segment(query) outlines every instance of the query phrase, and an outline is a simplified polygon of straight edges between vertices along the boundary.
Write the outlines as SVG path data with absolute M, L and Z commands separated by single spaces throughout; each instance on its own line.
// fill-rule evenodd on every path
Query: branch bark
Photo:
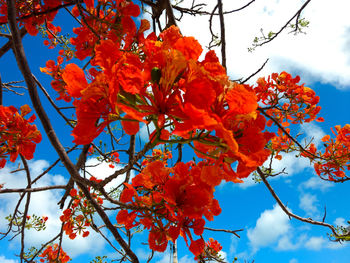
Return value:
M 90 182 L 80 176 L 75 166 L 68 156 L 64 148 L 60 142 L 42 105 L 39 98 L 36 87 L 36 83 L 33 77 L 27 60 L 24 51 L 22 42 L 16 20 L 16 12 L 15 1 L 11 0 L 7 0 L 8 10 L 8 18 L 13 40 L 13 47 L 19 69 L 20 69 L 27 85 L 30 97 L 36 112 L 52 145 L 58 154 L 67 171 L 82 190 L 86 197 L 93 206 L 116 240 L 122 247 L 130 258 L 132 262 L 139 263 L 138 259 L 134 252 L 130 248 L 113 225 L 104 211 L 91 196 L 89 191 L 86 186 Z
M 280 199 L 274 190 L 268 182 L 266 178 L 264 173 L 262 172 L 260 168 L 257 168 L 257 171 L 260 177 L 270 192 L 273 197 L 279 205 L 284 212 L 290 217 L 294 218 L 300 221 L 315 225 L 323 226 L 329 228 L 336 237 L 338 235 L 334 227 L 331 225 L 327 223 L 322 222 L 313 220 L 310 218 L 304 218 L 291 212 L 287 208 Z

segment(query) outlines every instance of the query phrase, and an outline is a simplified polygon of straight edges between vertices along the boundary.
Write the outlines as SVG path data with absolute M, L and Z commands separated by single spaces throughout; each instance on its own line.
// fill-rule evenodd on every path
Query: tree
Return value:
M 290 212 L 266 180 L 279 174 L 271 169 L 272 160 L 282 158 L 281 153 L 294 151 L 299 157 L 309 159 L 321 179 L 342 183 L 350 179 L 344 172 L 349 169 L 349 125 L 335 127 L 332 135 L 323 136 L 324 147 L 318 150 L 313 142 L 302 144 L 287 126 L 323 120 L 319 115 L 318 98 L 313 90 L 300 83 L 300 79 L 285 72 L 272 74 L 267 78 L 259 78 L 255 85 L 246 84 L 250 78 L 231 81 L 226 72 L 226 51 L 224 15 L 248 7 L 254 0 L 237 10 L 223 11 L 223 2 L 219 0 L 212 12 L 203 11 L 204 4 L 193 4 L 188 8 L 166 0 L 154 1 L 141 0 L 139 4 L 127 0 L 109 1 L 1 1 L 0 22 L 9 26 L 9 32 L 2 34 L 10 40 L 1 49 L 1 55 L 12 48 L 19 68 L 24 78 L 30 99 L 36 114 L 26 118 L 31 111 L 27 104 L 18 108 L 11 106 L 1 106 L 1 154 L 0 164 L 3 168 L 7 161 L 14 162 L 19 156 L 22 163 L 18 169 L 26 172 L 27 187 L 12 189 L 1 187 L 0 194 L 20 193 L 18 204 L 8 218 L 8 231 L 2 236 L 19 235 L 21 239 L 20 262 L 68 262 L 70 258 L 63 250 L 63 235 L 73 240 L 79 235 L 86 238 L 92 230 L 103 236 L 120 257 L 120 261 L 140 262 L 130 242 L 138 231 L 147 230 L 151 261 L 154 251 L 162 252 L 181 235 L 196 259 L 201 262 L 213 260 L 223 262 L 219 255 L 222 246 L 214 239 L 204 240 L 202 232 L 213 230 L 204 225 L 222 212 L 219 203 L 214 197 L 215 188 L 223 181 L 239 183 L 252 172 L 264 183 L 285 213 L 289 216 L 308 223 L 327 227 L 335 241 L 347 241 L 350 233 L 344 228 L 337 228 L 325 222 L 302 217 Z M 24 245 L 26 229 L 33 228 L 43 230 L 49 217 L 28 214 L 32 192 L 63 190 L 57 209 L 61 209 L 61 231 L 41 247 L 27 251 Z M 208 15 L 211 21 L 218 16 L 221 31 L 219 38 L 212 30 L 213 44 L 221 46 L 221 63 L 213 50 L 209 51 L 200 59 L 203 49 L 194 37 L 184 37 L 176 24 L 175 10 L 182 15 Z M 52 77 L 51 91 L 47 91 L 30 69 L 23 47 L 22 36 L 27 33 L 35 37 L 40 33 L 45 39 L 44 44 L 50 48 L 60 48 L 57 61 L 49 60 L 41 70 Z M 42 139 L 42 134 L 47 137 L 59 158 L 36 178 L 32 178 L 27 160 L 32 159 L 37 145 Z M 310 0 L 304 3 L 279 31 L 254 40 L 255 47 L 268 43 L 289 27 L 297 33 L 308 24 L 300 15 Z M 52 169 L 59 164 L 63 164 L 69 180 L 65 185 L 34 186 Z M 101 180 L 88 172 L 88 154 L 119 168 Z M 69 39 L 61 33 L 61 26 L 53 24 L 55 16 L 65 9 L 78 24 L 73 30 L 75 37 Z M 147 127 L 154 126 L 146 143 L 137 142 L 141 122 Z M 134 19 L 140 16 L 140 7 L 151 10 L 153 22 L 143 19 L 136 24 Z M 37 88 L 48 99 L 56 113 L 55 117 L 42 104 Z M 55 131 L 52 124 L 59 116 L 70 129 Z M 64 146 L 61 141 L 72 133 L 74 146 Z M 56 92 L 62 106 L 58 106 L 52 98 L 52 91 Z M 192 160 L 182 160 L 184 151 L 191 153 Z M 33 124 L 36 115 L 40 119 L 42 130 Z M 123 183 L 111 188 L 106 186 L 123 178 Z M 11 83 L 1 84 L 1 95 L 3 89 L 11 90 Z M 238 236 L 239 230 L 223 230 Z M 95 262 L 102 262 L 104 258 L 96 258 Z M 167 22 L 162 23 L 162 13 Z M 152 26 L 153 32 L 145 34 Z M 269 159 L 271 165 L 263 166 Z M 108 236 L 101 228 L 108 230 Z

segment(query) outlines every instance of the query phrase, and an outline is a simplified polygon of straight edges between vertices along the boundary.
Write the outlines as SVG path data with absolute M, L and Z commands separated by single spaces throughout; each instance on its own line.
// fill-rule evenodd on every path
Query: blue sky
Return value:
M 295 131 L 303 133 L 305 138 L 321 139 L 335 125 L 343 125 L 349 122 L 350 102 L 350 75 L 349 24 L 346 12 L 350 7 L 346 0 L 341 0 L 336 4 L 330 5 L 328 0 L 312 1 L 303 15 L 311 22 L 305 34 L 295 35 L 285 33 L 273 42 L 250 53 L 247 50 L 255 36 L 259 35 L 260 29 L 275 30 L 287 21 L 287 17 L 294 13 L 303 1 L 274 0 L 256 1 L 249 9 L 239 13 L 235 13 L 226 17 L 228 72 L 232 79 L 248 76 L 262 65 L 266 58 L 270 58 L 269 62 L 259 76 L 266 76 L 271 73 L 285 70 L 295 75 L 300 75 L 302 80 L 320 96 L 321 116 L 325 118 L 325 122 L 294 127 Z M 205 237 L 215 237 L 223 246 L 223 254 L 229 262 L 236 256 L 242 262 L 255 259 L 255 262 L 285 262 L 290 263 L 349 262 L 350 245 L 328 242 L 327 229 L 288 219 L 279 208 L 263 184 L 256 183 L 249 177 L 244 184 L 224 183 L 218 187 L 215 194 L 222 208 L 222 214 L 206 226 L 215 228 L 236 229 L 243 229 L 239 239 L 226 233 L 206 232 Z M 297 159 L 292 154 L 283 156 L 282 161 L 274 161 L 273 166 L 276 170 L 286 168 L 288 174 L 269 180 L 282 200 L 293 212 L 305 217 L 322 220 L 325 205 L 327 209 L 326 222 L 347 226 L 346 221 L 350 219 L 347 183 L 337 185 L 321 181 L 310 166 L 307 160 Z M 38 245 L 56 233 L 59 224 L 56 206 L 60 193 L 58 192 L 33 194 L 33 205 L 30 210 L 37 215 L 49 215 L 47 230 L 43 232 L 29 231 L 26 235 L 28 243 Z M 97 255 L 108 255 L 113 257 L 105 242 L 92 232 L 90 237 L 73 242 L 65 240 L 65 250 L 71 253 L 74 262 L 87 262 Z M 42 39 L 26 36 L 24 40 L 25 50 L 33 72 L 49 91 L 50 78 L 40 72 L 39 68 L 45 65 L 46 60 L 56 58 L 56 51 L 48 50 L 42 45 Z M 204 47 L 209 41 L 207 31 L 208 17 L 184 17 L 183 22 L 179 24 L 183 34 L 195 36 Z M 30 162 L 33 175 L 38 174 L 57 157 L 49 147 L 45 136 L 42 143 L 38 145 L 34 160 Z M 13 54 L 10 52 L 0 59 L 0 72 L 3 82 L 22 79 L 17 69 Z M 9 173 L 18 165 L 18 161 L 0 170 L 0 183 L 6 182 L 6 187 L 20 187 L 26 184 L 22 173 Z M 10 242 L 6 239 L 0 242 L 0 263 L 18 263 L 14 255 L 18 252 L 18 238 Z M 0 196 L 0 233 L 6 229 L 4 217 L 13 209 L 16 194 Z M 63 184 L 67 179 L 63 167 L 57 167 L 43 180 L 42 185 Z M 147 246 L 140 244 L 146 241 L 147 233 L 137 234 L 133 244 L 141 262 L 145 262 L 148 254 Z M 180 237 L 179 246 L 179 258 L 182 263 L 193 262 L 193 258 Z M 4 105 L 29 103 L 27 95 L 21 97 L 5 94 Z M 112 172 L 105 163 L 90 171 L 100 177 Z M 55 118 L 52 123 L 61 136 L 68 129 L 59 118 Z M 225 10 L 242 6 L 247 1 L 224 1 Z M 169 252 L 155 255 L 154 262 L 169 262 Z M 64 145 L 71 145 L 72 137 L 61 137 Z M 59 16 L 56 24 L 61 24 L 65 16 Z M 214 24 L 214 30 L 218 32 L 218 24 Z M 190 158 L 190 150 L 184 158 Z M 96 160 L 90 159 L 89 163 L 93 164 Z M 48 103 L 44 102 L 51 113 Z M 192 1 L 185 0 L 184 5 Z

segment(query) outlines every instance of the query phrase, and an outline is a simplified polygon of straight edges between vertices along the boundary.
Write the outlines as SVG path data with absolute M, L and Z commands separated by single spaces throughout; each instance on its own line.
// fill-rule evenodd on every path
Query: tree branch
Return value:
M 222 61 L 222 65 L 226 70 L 226 46 L 225 31 L 225 27 L 223 9 L 222 0 L 218 0 L 218 8 L 220 20 L 221 38 L 221 45 Z
M 297 18 L 298 21 L 300 14 L 305 7 L 309 4 L 311 0 L 307 0 L 301 7 L 294 15 L 293 17 L 286 22 L 286 24 L 281 27 L 281 29 L 270 38 L 269 38 L 263 42 L 258 44 L 255 44 L 255 48 L 257 46 L 262 46 L 270 42 L 276 38 L 284 29 L 286 29 L 289 24 L 293 19 Z
M 16 188 L 10 189 L 6 188 L 4 189 L 0 189 L 0 194 L 11 193 L 22 193 L 37 192 L 51 190 L 58 189 L 56 190 L 65 189 L 66 187 L 66 185 L 52 185 L 54 186 L 49 186 L 33 188 Z
M 30 200 L 31 196 L 31 192 L 28 192 L 24 210 L 23 215 L 22 223 L 21 228 L 21 248 L 20 257 L 21 263 L 23 262 L 24 246 L 24 238 L 25 234 L 24 234 L 27 217 L 28 212 L 29 208 Z M 32 183 L 29 169 L 26 159 L 20 154 L 20 157 L 24 166 L 26 172 L 27 182 L 27 188 L 31 188 Z
M 290 217 L 292 217 L 300 221 L 305 222 L 310 224 L 323 226 L 329 228 L 336 237 L 338 235 L 334 227 L 331 225 L 327 223 L 322 222 L 313 220 L 310 218 L 304 218 L 293 213 L 289 211 L 280 199 L 271 186 L 267 181 L 267 180 L 264 173 L 263 173 L 259 167 L 258 166 L 257 171 L 260 177 L 270 192 L 273 197 L 279 205 L 284 212 Z
M 217 229 L 206 227 L 203 228 L 206 230 L 207 230 L 219 232 L 224 232 L 233 234 L 239 238 L 241 237 L 236 233 L 239 232 L 240 232 L 244 230 L 244 229 L 233 230 L 221 229 Z
M 67 171 L 77 183 L 87 198 L 93 206 L 112 234 L 117 241 L 123 248 L 134 263 L 139 262 L 137 257 L 120 235 L 113 225 L 104 211 L 90 195 L 90 193 L 84 184 L 89 184 L 90 181 L 81 177 L 80 176 L 75 166 L 69 158 L 64 148 L 57 137 L 55 132 L 47 115 L 42 106 L 37 92 L 35 80 L 34 80 L 25 55 L 22 42 L 16 22 L 16 9 L 14 0 L 7 0 L 8 10 L 8 18 L 11 31 L 13 38 L 15 55 L 17 63 L 27 84 L 30 97 L 38 116 L 51 143 L 58 154 Z
M 12 40 L 11 38 L 9 41 L 0 48 L 0 58 L 11 49 L 13 41 Z M 20 30 L 20 34 L 21 38 L 23 38 L 27 32 L 27 31 L 23 26 Z
M 266 60 L 263 64 L 258 70 L 242 81 L 240 81 L 241 84 L 245 83 L 257 74 L 264 68 L 267 63 L 269 59 L 266 59 Z

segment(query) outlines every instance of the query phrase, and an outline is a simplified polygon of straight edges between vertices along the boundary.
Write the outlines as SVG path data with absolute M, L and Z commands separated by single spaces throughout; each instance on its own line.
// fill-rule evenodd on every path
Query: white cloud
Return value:
M 286 251 L 287 250 L 294 250 L 298 248 L 299 247 L 298 244 L 293 244 L 288 235 L 285 235 L 281 237 L 278 242 L 277 249 L 280 250 Z
M 283 171 L 286 173 L 284 173 L 272 178 L 278 178 L 291 176 L 297 173 L 299 173 L 308 168 L 312 168 L 309 161 L 305 158 L 297 158 L 295 157 L 295 153 L 281 153 L 279 154 L 283 157 L 282 158 L 281 160 L 273 159 L 272 166 L 273 173 L 278 173 Z M 264 164 L 265 167 L 269 167 L 270 160 L 267 160 Z
M 345 220 L 344 218 L 340 217 L 339 217 L 335 219 L 334 224 L 337 226 L 341 226 L 346 227 L 348 225 Z
M 157 261 L 154 262 L 159 263 L 166 263 L 170 262 L 172 254 L 171 256 L 169 251 L 165 251 L 164 253 L 157 253 L 155 254 L 155 258 L 159 258 L 158 259 Z
M 37 192 L 31 194 L 31 204 L 28 215 L 34 214 L 38 216 L 49 216 L 48 226 L 52 219 L 57 217 L 60 213 L 57 209 L 58 195 L 58 190 L 53 191 Z M 26 179 L 25 172 L 21 171 L 14 173 L 9 172 L 15 169 L 14 165 L 10 164 L 1 170 L 0 171 L 0 181 L 5 182 L 5 188 L 19 188 L 26 187 Z M 13 213 L 13 210 L 17 202 L 19 195 L 17 192 L 12 194 L 1 195 L 0 199 L 2 203 L 0 210 L 0 215 L 8 215 Z M 42 173 L 49 165 L 45 160 L 29 161 L 28 164 L 32 178 L 33 178 Z M 49 185 L 53 185 L 53 183 L 58 177 L 61 181 L 61 175 L 54 175 L 46 174 L 39 182 L 35 184 L 35 187 Z M 0 229 L 6 229 L 7 227 L 6 222 L 0 220 Z M 23 212 L 23 202 L 20 208 Z
M 303 171 L 306 169 L 313 169 L 308 159 L 304 158 L 299 158 L 295 157 L 295 153 L 280 153 L 283 159 L 279 160 L 274 158 L 271 165 L 272 170 L 274 174 L 282 173 L 274 177 L 270 177 L 271 180 L 277 180 L 284 177 L 286 183 L 290 182 L 287 178 Z M 248 177 L 243 179 L 244 183 L 237 184 L 241 189 L 245 189 L 254 186 L 259 184 L 253 179 L 253 175 L 251 173 Z M 267 168 L 270 166 L 270 158 L 262 165 Z
M 322 142 L 321 140 L 326 134 L 322 129 L 322 128 L 317 125 L 313 123 L 305 123 L 301 125 L 301 134 L 302 132 L 305 136 L 304 139 L 305 139 L 307 143 L 311 141 L 316 145 L 316 147 Z
M 346 244 L 337 242 L 333 242 L 326 238 L 322 236 L 312 236 L 314 237 L 310 237 L 305 243 L 305 248 L 312 250 L 318 251 L 322 249 L 333 249 L 331 250 L 337 249 L 341 249 L 349 246 Z
M 4 256 L 0 256 L 0 262 L 3 263 L 18 263 L 19 261 L 18 260 L 8 259 Z
M 279 239 L 278 244 L 276 249 L 282 251 L 294 250 L 298 249 L 303 246 L 304 243 L 307 238 L 306 234 L 303 234 L 298 237 L 296 242 L 294 244 L 293 241 L 293 233 L 296 231 L 294 230 L 292 231 L 290 231 L 283 236 Z
M 300 200 L 299 207 L 303 210 L 305 211 L 307 216 L 313 216 L 317 215 L 318 211 L 317 204 L 318 201 L 316 195 L 314 195 L 307 193 L 305 193 L 300 196 Z
M 150 255 L 150 253 L 149 253 L 143 249 L 141 248 L 137 248 L 135 251 L 136 254 L 140 261 L 141 260 L 142 262 L 146 262 L 148 259 Z
M 90 233 L 88 237 L 84 238 L 80 236 L 78 236 L 73 240 L 69 239 L 66 235 L 64 238 L 64 245 L 63 247 L 65 251 L 72 258 L 82 254 L 86 254 L 95 255 L 101 253 L 101 252 L 105 246 L 105 240 L 98 234 L 94 231 L 90 229 Z
M 254 180 L 252 175 L 251 173 L 248 177 L 243 179 L 243 183 L 239 183 L 235 185 L 237 185 L 242 189 L 246 189 L 252 186 L 258 185 L 259 184 L 255 181 Z
M 195 257 L 186 255 L 184 256 L 179 259 L 179 263 L 195 263 L 196 261 L 195 262 L 193 258 Z M 169 262 L 168 260 L 167 262 Z
M 35 192 L 31 194 L 31 200 L 28 215 L 47 216 L 46 229 L 43 231 L 37 231 L 33 229 L 26 230 L 25 241 L 26 248 L 33 246 L 39 246 L 55 236 L 60 232 L 61 226 L 61 222 L 59 218 L 62 213 L 57 204 L 61 197 L 63 190 L 55 190 L 51 191 L 47 191 Z M 93 253 L 103 249 L 105 242 L 100 236 L 90 229 L 90 235 L 86 238 L 78 237 L 74 240 L 70 240 L 68 237 L 64 236 L 63 249 L 72 257 L 86 253 Z M 9 173 L 16 168 L 13 164 L 9 165 L 0 170 L 0 182 L 5 182 L 5 188 L 17 188 L 26 187 L 26 179 L 25 172 L 21 171 L 14 173 Z M 3 218 L 8 215 L 13 213 L 13 210 L 17 202 L 19 196 L 16 192 L 15 194 L 6 194 L 0 195 L 0 200 L 1 204 L 0 211 L 0 231 L 5 231 L 7 228 L 7 223 Z M 45 186 L 68 182 L 62 175 L 53 175 L 48 173 L 35 184 L 35 187 Z M 28 161 L 32 178 L 34 178 L 43 172 L 50 164 L 44 160 Z M 16 244 L 12 249 L 18 249 L 19 238 L 10 243 Z M 94 173 L 98 174 L 98 168 L 95 167 Z M 23 211 L 23 201 L 20 210 Z
M 139 131 L 139 135 L 142 142 L 149 142 L 150 136 L 155 130 L 155 126 L 152 121 L 151 123 L 147 124 L 143 123 L 141 123 L 141 127 Z M 170 131 L 170 127 L 166 127 L 165 129 L 169 131 Z M 154 148 L 160 148 L 161 146 L 159 145 Z
M 248 229 L 247 234 L 248 238 L 253 249 L 253 251 L 257 251 L 259 248 L 271 245 L 277 241 L 278 239 L 289 231 L 291 227 L 290 222 L 288 217 L 282 210 L 278 205 L 274 205 L 273 210 L 265 210 L 260 216 L 256 223 L 256 227 Z
M 294 258 L 290 260 L 289 263 L 298 263 L 298 260 Z
M 317 190 L 321 190 L 323 192 L 334 186 L 335 186 L 335 184 L 327 181 L 322 180 L 317 176 L 313 176 L 306 181 L 300 184 L 300 188 Z
M 342 249 L 346 247 L 348 247 L 349 244 L 348 243 L 332 242 L 327 240 L 326 247 L 326 248 L 331 249 Z
M 221 250 L 218 254 L 221 259 L 223 259 L 224 263 L 225 262 L 229 261 L 227 259 L 227 253 L 225 251 Z M 216 262 L 218 261 L 214 261 L 212 262 Z
M 114 168 L 109 167 L 109 163 L 105 162 L 101 162 L 99 161 L 95 158 L 91 158 L 87 160 L 86 165 L 86 171 L 87 171 L 89 175 L 93 175 L 94 176 L 98 179 L 104 179 L 109 176 L 111 175 L 117 170 L 122 168 L 122 166 L 116 164 Z M 117 187 L 123 183 L 125 179 L 125 174 L 121 174 L 116 178 L 106 185 L 106 189 L 112 189 Z M 133 171 L 131 171 L 131 177 L 133 177 Z
M 307 249 L 312 250 L 320 250 L 325 245 L 326 241 L 324 237 L 311 237 L 307 242 L 306 240 L 305 246 Z
M 235 252 L 236 254 L 237 249 L 238 241 L 237 237 L 236 237 L 232 235 L 230 239 L 231 239 L 230 247 L 229 250 L 229 254 L 230 256 L 234 256 Z
M 346 10 L 350 10 L 350 3 L 346 0 L 339 0 L 336 5 L 329 5 L 329 1 L 323 0 L 309 3 L 302 15 L 311 22 L 305 34 L 294 35 L 287 32 L 283 33 L 273 41 L 266 45 L 257 49 L 252 53 L 247 52 L 247 48 L 252 46 L 253 38 L 260 35 L 260 27 L 267 33 L 271 30 L 277 32 L 296 12 L 300 8 L 304 1 L 285 1 L 267 0 L 255 2 L 242 11 L 225 16 L 227 52 L 227 61 L 229 74 L 234 78 L 246 77 L 257 70 L 267 58 L 271 59 L 265 68 L 259 75 L 261 76 L 284 70 L 302 72 L 303 79 L 308 81 L 315 80 L 333 84 L 341 87 L 350 86 L 350 53 L 348 49 L 349 38 L 348 15 Z M 184 35 L 192 35 L 199 39 L 203 46 L 207 46 L 210 40 L 208 28 L 208 16 L 185 16 L 179 25 Z M 224 1 L 224 10 L 236 9 L 247 3 L 243 1 Z M 218 17 L 215 16 L 213 30 L 220 36 Z M 213 0 L 206 9 L 210 12 L 215 4 Z M 188 0 L 181 6 L 190 6 L 192 1 Z M 202 33 L 204 29 L 206 33 Z

